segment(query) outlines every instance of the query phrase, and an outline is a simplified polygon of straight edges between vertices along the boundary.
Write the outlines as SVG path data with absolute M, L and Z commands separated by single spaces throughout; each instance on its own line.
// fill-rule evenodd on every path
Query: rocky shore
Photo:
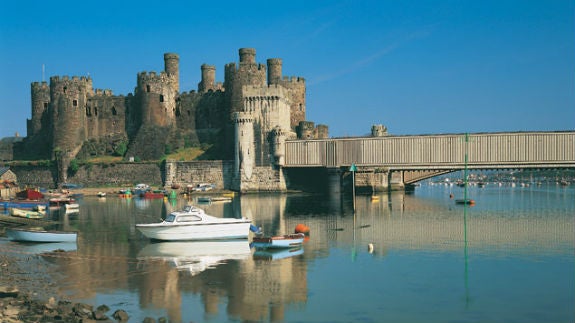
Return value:
M 58 296 L 57 287 L 48 280 L 40 268 L 44 268 L 39 257 L 17 255 L 6 252 L 0 252 L 0 323 L 28 323 L 32 322 L 45 323 L 84 323 L 137 322 L 123 309 L 111 309 L 105 304 L 95 307 L 89 304 L 65 300 Z M 157 318 L 146 317 L 141 322 L 145 323 L 168 322 L 166 318 Z

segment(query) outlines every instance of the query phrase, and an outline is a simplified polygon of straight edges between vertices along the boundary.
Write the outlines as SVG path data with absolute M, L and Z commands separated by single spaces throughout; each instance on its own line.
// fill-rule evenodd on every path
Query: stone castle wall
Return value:
M 217 189 L 230 189 L 233 177 L 233 161 L 166 161 L 166 166 L 165 185 L 168 186 L 175 184 L 182 186 L 189 185 L 196 185 L 200 183 L 207 183 L 214 184 Z

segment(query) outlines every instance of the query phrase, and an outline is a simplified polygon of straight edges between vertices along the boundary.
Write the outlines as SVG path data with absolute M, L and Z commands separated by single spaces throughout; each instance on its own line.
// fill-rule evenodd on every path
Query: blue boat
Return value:
M 48 206 L 48 202 L 46 201 L 24 200 L 11 200 L 7 201 L 1 201 L 0 204 L 3 208 L 5 210 L 12 209 L 10 208 L 30 209 L 34 208 L 38 206 Z

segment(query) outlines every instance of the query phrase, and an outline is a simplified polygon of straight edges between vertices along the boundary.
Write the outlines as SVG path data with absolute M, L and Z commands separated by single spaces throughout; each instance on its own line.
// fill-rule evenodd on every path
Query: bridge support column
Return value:
M 389 190 L 389 180 L 388 176 L 389 172 L 386 168 L 360 167 L 356 173 L 355 178 L 356 182 L 355 184 L 357 192 L 364 193 L 383 192 Z
M 403 171 L 399 171 L 393 172 L 389 171 L 391 172 L 388 172 L 388 182 L 389 188 L 388 186 L 389 191 L 400 190 L 404 190 L 405 188 L 404 180 Z

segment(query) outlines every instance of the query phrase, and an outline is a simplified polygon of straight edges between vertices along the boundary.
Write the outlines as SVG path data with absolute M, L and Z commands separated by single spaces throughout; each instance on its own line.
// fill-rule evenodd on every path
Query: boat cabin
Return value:
M 181 223 L 201 221 L 203 220 L 202 214 L 203 215 L 205 214 L 203 210 L 190 205 L 185 206 L 183 210 L 170 213 L 164 221 L 172 223 Z

